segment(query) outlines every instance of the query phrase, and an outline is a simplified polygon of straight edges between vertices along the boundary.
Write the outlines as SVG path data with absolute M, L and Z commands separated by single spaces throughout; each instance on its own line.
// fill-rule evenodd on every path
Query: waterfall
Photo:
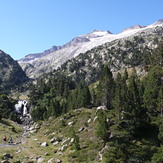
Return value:
M 27 101 L 23 101 L 24 108 L 23 109 L 23 115 L 26 115 L 28 113 L 27 106 Z
M 27 103 L 29 103 L 25 100 L 19 100 L 17 104 L 15 104 L 15 111 L 19 114 L 23 114 L 23 116 L 27 115 L 28 113 Z

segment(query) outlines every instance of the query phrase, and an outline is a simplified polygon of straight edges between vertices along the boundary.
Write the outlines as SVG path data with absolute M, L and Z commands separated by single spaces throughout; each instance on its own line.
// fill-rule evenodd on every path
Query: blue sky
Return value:
M 95 29 L 104 30 L 108 30 L 113 33 L 117 33 L 121 32 L 124 28 L 139 24 L 142 25 L 148 25 L 153 23 L 159 19 L 163 19 L 163 0 L 0 0 L 0 49 L 7 53 L 16 60 L 21 58 L 28 54 L 42 52 L 47 49 L 52 47 L 54 45 L 62 45 L 66 43 L 76 36 L 87 33 L 91 32 Z

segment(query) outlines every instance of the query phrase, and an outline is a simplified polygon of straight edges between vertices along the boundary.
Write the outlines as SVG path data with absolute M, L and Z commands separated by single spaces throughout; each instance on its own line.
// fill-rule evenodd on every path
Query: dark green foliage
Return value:
M 3 92 L 11 91 L 9 90 L 11 89 L 19 88 L 17 87 L 19 86 L 25 82 L 29 80 L 28 79 L 24 72 L 21 68 L 17 62 L 18 61 L 15 61 L 8 55 L 2 51 L 0 49 L 0 91 Z
M 70 95 L 68 99 L 69 107 L 69 109 L 75 109 L 83 107 L 90 107 L 91 103 L 91 97 L 88 86 L 84 83 L 86 82 L 82 82 L 80 83 L 79 83 L 77 87 Z
M 71 137 L 74 138 L 73 148 L 78 151 L 79 150 L 80 150 L 79 138 L 76 134 L 74 130 L 72 128 L 72 133 Z
M 153 155 L 152 159 L 152 163 L 162 163 L 163 161 L 163 145 L 160 145 L 162 146 L 158 148 L 157 152 Z
M 157 105 L 159 111 L 160 109 L 160 115 L 162 119 L 163 115 L 163 86 L 161 86 L 160 89 L 159 94 L 157 100 Z
M 113 106 L 116 112 L 117 118 L 117 119 L 119 122 L 122 118 L 122 114 L 120 113 L 125 112 L 126 112 L 129 106 L 128 105 L 128 89 L 126 81 L 128 77 L 128 74 L 126 70 L 122 78 L 120 73 L 118 73 L 116 78 L 115 81 L 115 92 L 113 100 Z
M 84 107 L 89 108 L 101 105 L 107 106 L 108 110 L 104 111 L 101 110 L 97 112 L 97 122 L 93 122 L 97 125 L 96 132 L 98 141 L 102 144 L 100 148 L 97 147 L 99 151 L 106 146 L 103 157 L 106 162 L 162 162 L 162 158 L 163 128 L 162 122 L 163 110 L 162 101 L 163 97 L 162 86 L 162 81 L 163 71 L 158 62 L 154 62 L 154 65 L 151 65 L 153 60 L 152 58 L 153 54 L 151 51 L 150 54 L 144 64 L 147 68 L 148 73 L 145 77 L 141 78 L 136 74 L 136 69 L 129 75 L 126 68 L 123 74 L 117 73 L 117 75 L 114 79 L 109 67 L 101 65 L 100 70 L 103 69 L 101 76 L 97 82 L 89 86 L 84 82 L 79 82 L 80 78 L 79 76 L 74 78 L 75 82 L 68 77 L 60 74 L 58 72 L 45 80 L 43 79 L 38 80 L 39 84 L 33 87 L 31 97 L 31 103 L 36 107 L 30 112 L 34 121 L 47 119 L 51 116 L 56 117 L 68 111 Z M 79 142 L 79 138 L 76 132 L 72 133 L 74 140 L 73 148 L 77 150 L 69 155 L 70 159 L 81 162 L 87 162 L 88 158 L 82 156 L 88 156 L 86 148 L 89 148 L 90 158 L 89 156 L 89 161 L 95 160 L 97 156 L 91 147 L 95 147 L 94 143 L 88 147 L 80 147 Z M 131 45 L 133 50 L 137 43 L 145 41 L 136 37 L 134 43 L 130 42 L 126 42 L 126 48 Z M 73 67 L 82 67 L 85 63 L 81 64 L 73 59 L 74 64 Z M 66 125 L 63 120 L 60 123 L 61 128 Z M 86 121 L 85 126 L 89 128 L 90 124 Z M 136 58 L 142 61 L 144 56 L 143 56 Z M 72 70 L 75 74 L 80 75 L 79 71 L 74 72 L 73 68 Z M 89 118 L 82 114 L 83 119 L 90 119 Z M 136 48 L 134 53 L 140 53 Z M 111 51 L 116 51 L 116 49 L 112 47 Z M 116 52 L 121 53 L 120 49 Z M 149 51 L 146 49 L 145 54 Z M 82 57 L 86 57 L 83 54 Z M 130 72 L 131 69 L 127 70 Z M 133 66 L 136 62 L 132 64 Z
M 38 121 L 36 120 L 42 119 L 40 120 L 46 119 L 52 116 L 56 117 L 63 113 L 65 113 L 69 110 L 76 109 L 82 107 L 90 107 L 91 105 L 91 97 L 88 86 L 87 86 L 85 82 L 82 82 L 77 85 L 75 89 L 75 83 L 69 78 L 62 75 L 60 75 L 53 78 L 53 77 L 50 78 L 46 84 L 43 79 L 38 79 L 38 85 L 36 86 L 31 87 L 31 92 L 30 101 L 33 106 L 36 106 L 32 109 L 31 110 L 31 114 L 33 118 L 33 120 Z
M 105 105 L 108 109 L 112 109 L 112 102 L 114 87 L 114 82 L 113 78 L 112 73 L 108 67 L 107 65 L 106 65 L 103 70 L 103 72 L 101 78 L 99 82 L 98 91 L 98 97 L 101 104 L 101 105 Z
M 14 111 L 14 109 L 15 101 L 9 98 L 5 95 L 0 95 L 0 119 L 2 118 L 6 118 L 10 119 L 14 121 L 20 122 L 20 120 Z
M 162 67 L 158 66 L 155 66 L 151 68 L 148 74 L 144 80 L 143 83 L 144 81 L 144 86 L 145 88 L 143 98 L 144 102 L 144 106 L 149 109 L 148 110 L 151 114 L 152 115 L 156 115 L 161 114 L 160 112 L 160 108 L 157 107 L 158 103 L 157 104 L 157 100 L 159 97 L 159 93 L 162 88 L 161 85 L 162 87 L 162 80 L 163 72 Z M 159 100 L 161 100 L 160 98 Z
M 104 111 L 100 110 L 97 115 L 98 117 L 98 124 L 96 133 L 98 137 L 99 137 L 106 143 L 108 139 L 108 135 L 109 137 L 108 132 L 108 124 L 106 120 L 107 119 L 106 115 Z

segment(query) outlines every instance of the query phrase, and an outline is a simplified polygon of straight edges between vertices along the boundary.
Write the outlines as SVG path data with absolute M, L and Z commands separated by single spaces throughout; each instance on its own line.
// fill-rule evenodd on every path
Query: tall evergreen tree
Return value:
M 148 110 L 149 113 L 154 116 L 158 115 L 158 113 L 157 100 L 155 99 L 158 99 L 160 89 L 161 89 L 162 84 L 162 80 L 163 70 L 161 66 L 156 66 L 152 67 L 147 75 L 143 81 L 144 83 L 145 90 L 143 96 L 144 105 Z
M 98 124 L 96 133 L 98 137 L 99 137 L 106 143 L 108 139 L 108 125 L 106 119 L 106 115 L 104 111 L 100 110 L 97 115 L 98 117 Z
M 116 111 L 118 119 L 118 122 L 121 118 L 121 113 L 123 110 L 122 111 L 123 105 L 122 104 L 123 100 L 122 102 L 123 99 L 122 94 L 122 80 L 121 75 L 122 74 L 118 73 L 115 81 L 115 94 L 113 102 L 113 105 Z
M 157 100 L 157 105 L 159 111 L 160 109 L 160 115 L 162 119 L 163 115 L 163 87 L 161 87 L 159 93 Z
M 105 67 L 104 67 L 102 75 L 100 80 L 99 83 L 98 89 L 99 97 L 101 100 L 101 104 L 106 106 L 109 109 L 113 108 L 112 107 L 112 102 L 114 90 L 114 82 L 112 73 L 106 64 Z

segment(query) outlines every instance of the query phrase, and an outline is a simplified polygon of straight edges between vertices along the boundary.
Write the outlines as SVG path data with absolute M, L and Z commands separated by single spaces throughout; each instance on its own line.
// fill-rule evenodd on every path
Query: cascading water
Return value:
M 28 110 L 27 106 L 28 102 L 25 100 L 19 100 L 17 104 L 15 104 L 15 111 L 19 114 L 23 114 L 21 115 L 26 116 L 28 114 Z

